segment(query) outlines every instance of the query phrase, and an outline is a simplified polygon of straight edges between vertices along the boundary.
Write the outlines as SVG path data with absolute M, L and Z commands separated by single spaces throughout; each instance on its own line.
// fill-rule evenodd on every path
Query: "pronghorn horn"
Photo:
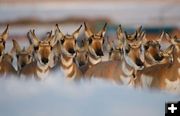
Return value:
M 102 30 L 101 30 L 96 34 L 99 35 L 103 37 L 104 37 L 106 31 L 107 23 L 108 22 L 106 22 L 103 27 Z
M 56 25 L 55 28 L 56 26 L 55 32 L 55 36 L 56 40 L 61 40 L 62 39 L 64 35 L 61 31 L 57 23 Z
M 27 37 L 30 44 L 31 46 L 33 44 L 32 40 L 30 36 L 30 32 L 31 31 L 27 32 Z
M 136 30 L 134 34 L 132 34 L 132 39 L 136 39 L 138 34 L 138 32 Z
M 86 37 L 88 38 L 92 36 L 93 34 L 91 30 L 91 29 L 88 28 L 85 22 L 84 21 L 85 33 Z
M 78 38 L 80 29 L 81 29 L 82 25 L 80 25 L 80 26 L 73 34 L 73 35 L 75 38 L 76 40 Z
M 11 51 L 12 54 L 14 51 L 17 53 L 21 51 L 21 48 L 17 41 L 13 39 L 12 41 L 13 43 L 13 47 Z
M 52 30 L 49 32 L 47 32 L 47 36 L 48 38 L 52 37 Z
M 141 33 L 142 31 L 142 26 L 139 26 L 136 31 L 138 32 L 136 33 Z
M 117 36 L 118 40 L 122 41 L 124 31 L 123 30 L 121 25 L 119 25 L 117 29 Z
M 157 40 L 159 42 L 161 42 L 163 38 L 165 33 L 164 32 L 163 30 L 160 36 Z
M 6 26 L 6 28 L 2 34 L 3 39 L 4 41 L 8 38 L 8 34 L 9 24 Z
M 39 41 L 36 35 L 35 34 L 35 30 L 33 28 L 33 32 L 31 29 L 30 32 L 33 38 L 31 39 L 34 41 L 32 41 L 35 46 L 37 46 L 39 42 Z

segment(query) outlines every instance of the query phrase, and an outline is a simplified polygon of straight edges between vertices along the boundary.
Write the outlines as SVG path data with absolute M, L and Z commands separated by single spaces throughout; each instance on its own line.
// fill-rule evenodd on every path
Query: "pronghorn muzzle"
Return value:
M 138 57 L 135 62 L 137 66 L 142 67 L 144 66 L 144 64 Z
M 48 58 L 43 58 L 45 57 L 41 58 L 42 63 L 46 64 L 50 61 L 49 60 Z
M 104 56 L 102 49 L 98 49 L 95 51 L 97 56 Z
M 156 54 L 153 56 L 156 61 L 161 61 L 163 58 L 164 57 L 159 54 Z
M 68 49 L 68 52 L 73 55 L 75 54 L 75 50 L 73 48 L 69 48 L 71 49 Z

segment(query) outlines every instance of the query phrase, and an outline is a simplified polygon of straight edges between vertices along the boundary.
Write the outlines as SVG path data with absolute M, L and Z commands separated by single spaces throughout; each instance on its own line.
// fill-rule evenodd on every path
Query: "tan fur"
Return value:
M 137 73 L 137 79 L 135 81 L 135 85 L 138 86 L 142 87 L 146 86 L 152 88 L 160 89 L 164 90 L 168 89 L 169 85 L 168 85 L 167 81 L 170 83 L 174 83 L 179 81 L 180 77 L 179 69 L 180 67 L 180 62 L 179 64 L 178 59 L 180 56 L 180 51 L 177 50 L 180 48 L 180 46 L 179 42 L 175 42 L 175 38 L 171 38 L 171 41 L 173 41 L 176 43 L 171 42 L 174 44 L 174 52 L 172 53 L 173 55 L 173 62 L 168 62 L 165 64 L 158 64 L 148 68 L 143 69 L 145 70 L 139 71 Z M 180 86 L 176 85 L 176 88 L 174 88 L 168 91 L 180 91 Z M 144 82 L 149 79 L 150 79 L 151 79 L 151 82 L 147 83 Z M 170 85 L 173 86 L 173 85 L 174 84 Z
M 54 36 L 53 37 L 53 38 L 45 40 L 39 41 L 40 40 L 36 37 L 35 32 L 34 30 L 29 32 L 31 33 L 31 34 L 33 38 L 32 40 L 34 48 L 35 62 L 33 62 L 25 66 L 22 70 L 21 72 L 20 70 L 20 75 L 25 76 L 27 76 L 28 78 L 29 75 L 41 80 L 42 79 L 46 78 L 48 76 L 50 68 L 49 69 L 50 65 L 50 60 L 54 60 L 52 59 L 51 59 L 50 55 L 55 55 L 52 52 L 52 50 L 55 44 L 56 44 L 56 40 Z
M 101 58 L 104 54 L 103 53 L 103 49 L 104 37 L 106 30 L 107 23 L 106 22 L 102 30 L 101 29 L 98 33 L 94 34 L 88 27 L 84 21 L 85 33 L 86 37 L 88 40 L 87 39 L 88 47 L 88 67 L 92 67 L 91 66 L 96 64 L 100 62 L 101 62 Z
M 72 35 L 66 34 L 68 35 L 64 35 L 60 30 L 57 24 L 56 26 L 57 30 L 58 30 L 56 34 L 57 37 L 60 42 L 59 41 L 60 52 L 61 50 L 60 63 L 61 67 L 66 77 L 69 79 L 79 80 L 80 78 L 81 76 L 82 78 L 82 73 L 77 65 L 77 64 L 74 63 L 74 58 L 76 54 L 76 39 L 78 38 L 79 32 L 82 26 L 82 24 Z
M 17 68 L 19 72 L 25 65 L 30 64 L 33 60 L 33 47 L 31 44 L 26 50 L 25 48 L 21 49 L 21 48 L 17 41 L 16 40 L 12 40 L 13 42 L 13 47 L 11 51 L 11 53 L 15 53 L 17 60 Z

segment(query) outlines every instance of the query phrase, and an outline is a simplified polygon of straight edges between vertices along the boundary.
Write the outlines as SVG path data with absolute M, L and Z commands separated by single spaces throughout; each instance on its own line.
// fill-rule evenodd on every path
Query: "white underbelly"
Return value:
M 167 79 L 165 79 L 165 85 L 166 83 L 165 90 L 166 90 L 170 92 L 176 93 L 180 93 L 180 79 L 178 79 L 175 81 L 171 81 Z

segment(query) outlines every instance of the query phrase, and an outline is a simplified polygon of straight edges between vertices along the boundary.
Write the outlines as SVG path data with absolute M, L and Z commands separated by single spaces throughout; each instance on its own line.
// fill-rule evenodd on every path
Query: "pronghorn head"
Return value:
M 76 64 L 80 65 L 78 66 L 80 67 L 88 63 L 88 53 L 86 52 L 88 52 L 87 48 L 88 50 L 86 42 L 85 41 L 85 40 L 80 41 L 82 42 L 82 46 L 80 48 L 78 45 L 76 57 L 75 60 L 76 60 Z
M 5 49 L 5 43 L 8 37 L 8 29 L 9 25 L 7 25 L 7 26 L 3 33 L 1 34 L 0 35 L 0 58 L 2 58 L 3 53 Z
M 108 43 L 110 48 L 109 55 L 109 59 L 112 60 L 121 60 L 121 56 L 123 55 L 122 46 L 121 44 L 117 45 L 119 46 L 115 45 L 114 41 L 112 41 L 108 40 Z
M 142 40 L 143 36 L 139 39 L 137 40 L 135 44 L 132 45 L 128 43 L 126 37 L 127 39 L 127 35 L 123 35 L 125 36 L 123 39 L 123 50 L 125 61 L 131 66 L 137 70 L 144 68 L 144 47 L 142 43 Z
M 56 39 L 55 36 L 50 36 L 50 38 L 45 38 L 47 39 L 43 40 L 40 41 L 35 34 L 35 30 L 31 31 L 30 29 L 30 32 L 32 36 L 32 41 L 34 48 L 34 50 L 35 60 L 42 65 L 49 65 L 50 62 L 54 56 L 54 53 L 51 51 L 53 51 L 53 47 L 54 47 L 56 43 Z
M 5 53 L 2 58 L 2 60 L 9 63 L 10 64 L 12 64 L 13 60 L 13 57 L 11 53 Z
M 70 35 L 68 34 L 64 35 L 60 30 L 57 24 L 56 25 L 57 30 L 56 28 L 56 34 L 55 34 L 57 39 L 59 40 L 60 45 L 61 49 L 61 53 L 67 56 L 71 57 L 75 57 L 76 53 L 76 41 L 79 35 L 80 30 L 82 26 L 82 24 L 76 31 L 72 32 L 74 33 Z
M 142 30 L 142 26 L 140 26 L 140 28 L 139 26 L 133 34 L 126 34 L 128 43 L 131 44 L 137 43 L 135 42 L 138 41 L 139 37 L 140 39 L 142 35 L 143 37 L 144 32 Z
M 88 49 L 90 53 L 91 54 L 95 57 L 100 57 L 104 55 L 103 53 L 103 49 L 101 48 L 103 48 L 104 38 L 106 30 L 107 23 L 105 23 L 104 27 L 97 33 L 96 34 L 92 33 L 92 32 L 87 26 L 85 22 L 84 21 L 85 33 L 85 34 L 88 39 Z
M 19 71 L 21 69 L 26 65 L 31 63 L 33 59 L 33 54 L 32 56 L 33 52 L 33 47 L 31 44 L 26 50 L 25 47 L 22 49 L 17 41 L 13 39 L 12 41 L 13 43 L 13 47 L 11 51 L 11 52 L 15 52 L 17 60 L 17 64 Z
M 178 36 L 171 37 L 168 33 L 164 34 L 166 35 L 166 39 L 172 44 L 176 46 L 175 47 L 178 53 L 179 51 L 180 53 L 180 39 L 178 38 L 176 37 Z
M 152 40 L 148 41 L 145 36 L 143 39 L 145 52 L 146 57 L 152 60 L 153 61 L 157 61 L 158 62 L 162 60 L 163 58 L 163 57 L 160 53 L 160 49 L 161 47 L 160 42 L 161 42 L 164 35 L 164 32 L 162 32 L 161 36 L 155 40 Z
M 174 45 L 170 45 L 169 47 L 162 51 L 160 53 L 163 58 L 164 59 L 160 62 L 163 63 L 173 63 L 174 59 L 173 57 Z

